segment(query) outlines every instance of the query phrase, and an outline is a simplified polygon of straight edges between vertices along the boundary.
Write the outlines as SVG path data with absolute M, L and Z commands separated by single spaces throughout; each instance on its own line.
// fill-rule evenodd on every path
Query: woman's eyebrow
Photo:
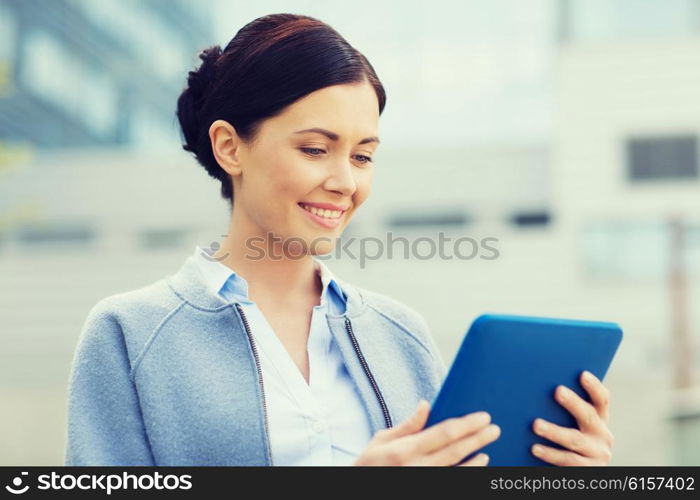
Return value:
M 312 132 L 319 133 L 327 137 L 333 141 L 337 141 L 339 138 L 338 134 L 322 128 L 315 127 L 294 132 L 296 134 Z M 365 144 L 373 142 L 380 143 L 379 137 L 374 136 L 365 138 L 358 142 L 358 144 Z

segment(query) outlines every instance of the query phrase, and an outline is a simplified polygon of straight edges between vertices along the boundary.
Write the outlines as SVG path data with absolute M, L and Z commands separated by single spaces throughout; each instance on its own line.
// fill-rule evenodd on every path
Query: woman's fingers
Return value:
M 542 460 L 549 463 L 560 466 L 582 466 L 591 465 L 591 459 L 590 459 L 572 451 L 563 450 L 539 444 L 535 444 L 532 448 L 533 454 Z
M 478 431 L 487 426 L 490 422 L 490 415 L 486 412 L 474 412 L 461 417 L 448 418 L 406 439 L 410 440 L 410 445 L 416 455 L 426 455 L 439 450 Z
M 490 415 L 486 412 L 476 412 L 460 417 L 447 419 L 426 429 L 425 425 L 429 416 L 430 404 L 426 401 L 421 399 L 415 413 L 410 417 L 396 426 L 376 432 L 366 451 L 356 464 L 361 465 L 370 465 L 374 463 L 381 463 L 388 465 L 455 465 L 472 453 L 497 438 L 500 432 L 498 425 L 485 429 L 490 422 Z M 475 458 L 469 461 L 477 466 L 483 458 Z
M 592 442 L 589 436 L 583 434 L 580 430 L 561 426 L 541 419 L 536 419 L 533 425 L 533 429 L 536 434 L 579 454 L 590 457 L 595 455 L 597 451 L 596 443 Z
M 454 465 L 459 463 L 467 456 L 496 440 L 500 435 L 500 427 L 494 424 L 492 424 L 470 435 L 444 447 L 424 457 L 425 462 L 429 465 Z
M 462 463 L 458 464 L 458 466 L 486 466 L 489 461 L 489 456 L 484 453 L 479 453 L 474 457 L 469 460 Z
M 387 442 L 397 438 L 410 435 L 420 431 L 425 425 L 429 414 L 430 404 L 425 400 L 421 399 L 414 414 L 407 419 L 393 427 L 387 429 L 383 429 L 374 434 L 374 439 L 378 442 Z
M 600 433 L 604 432 L 604 425 L 595 407 L 583 399 L 573 391 L 562 385 L 556 388 L 555 394 L 556 400 L 573 415 L 576 420 L 581 431 L 585 433 L 589 432 Z
M 564 450 L 539 444 L 532 447 L 533 454 L 548 462 L 558 465 L 604 465 L 610 462 L 612 455 L 611 449 L 615 438 L 607 426 L 609 399 L 609 392 L 597 378 L 588 372 L 583 372 L 581 376 L 581 382 L 591 398 L 592 404 L 585 400 L 573 391 L 565 386 L 558 386 L 555 392 L 555 397 L 558 402 L 573 415 L 577 422 L 578 429 L 563 427 L 539 418 L 534 422 L 533 429 L 537 434 L 565 448 Z
M 581 383 L 588 393 L 600 417 L 607 423 L 609 416 L 609 412 L 610 392 L 596 376 L 587 371 L 583 371 L 581 375 Z

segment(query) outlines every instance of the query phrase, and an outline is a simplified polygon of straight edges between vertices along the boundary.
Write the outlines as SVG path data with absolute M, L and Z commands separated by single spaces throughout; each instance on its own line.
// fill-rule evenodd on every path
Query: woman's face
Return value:
M 262 123 L 255 141 L 250 144 L 240 143 L 238 150 L 240 175 L 234 175 L 234 217 L 244 216 L 250 235 L 266 237 L 271 233 L 293 253 L 326 254 L 334 248 L 336 238 L 340 236 L 359 207 L 369 195 L 373 176 L 373 156 L 378 145 L 378 99 L 372 86 L 366 81 L 361 84 L 346 84 L 327 87 L 311 93 L 287 107 L 281 114 L 266 120 Z M 259 243 L 252 243 L 258 248 L 270 248 Z

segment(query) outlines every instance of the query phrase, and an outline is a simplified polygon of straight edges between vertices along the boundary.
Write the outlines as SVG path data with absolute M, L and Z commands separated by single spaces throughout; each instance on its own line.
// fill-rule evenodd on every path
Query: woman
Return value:
M 462 459 L 498 438 L 499 429 L 483 411 L 424 428 L 432 401 L 447 371 L 422 315 L 401 303 L 337 279 L 315 255 L 327 254 L 370 192 L 373 173 L 372 157 L 378 146 L 378 120 L 385 104 L 385 92 L 369 61 L 328 25 L 305 15 L 277 14 L 258 18 L 241 29 L 223 51 L 217 45 L 201 52 L 202 65 L 191 73 L 176 106 L 187 149 L 217 181 L 232 210 L 228 235 L 215 253 L 197 247 L 176 273 L 142 288 L 101 299 L 89 313 L 76 352 L 70 385 L 67 465 L 394 465 L 485 465 L 489 458 L 481 452 L 466 462 Z M 607 464 L 613 437 L 607 427 L 607 391 L 595 378 L 587 384 L 594 406 L 572 393 L 564 405 L 577 417 L 581 429 L 567 429 L 551 424 L 541 434 L 569 450 L 547 448 L 539 457 L 557 464 Z

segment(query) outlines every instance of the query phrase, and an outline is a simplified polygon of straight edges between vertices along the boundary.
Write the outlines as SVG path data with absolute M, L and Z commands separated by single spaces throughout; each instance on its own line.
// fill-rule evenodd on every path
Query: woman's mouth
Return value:
M 302 203 L 298 203 L 298 205 L 310 219 L 325 228 L 336 228 L 340 223 L 345 213 L 345 210 L 334 210 L 322 209 Z

